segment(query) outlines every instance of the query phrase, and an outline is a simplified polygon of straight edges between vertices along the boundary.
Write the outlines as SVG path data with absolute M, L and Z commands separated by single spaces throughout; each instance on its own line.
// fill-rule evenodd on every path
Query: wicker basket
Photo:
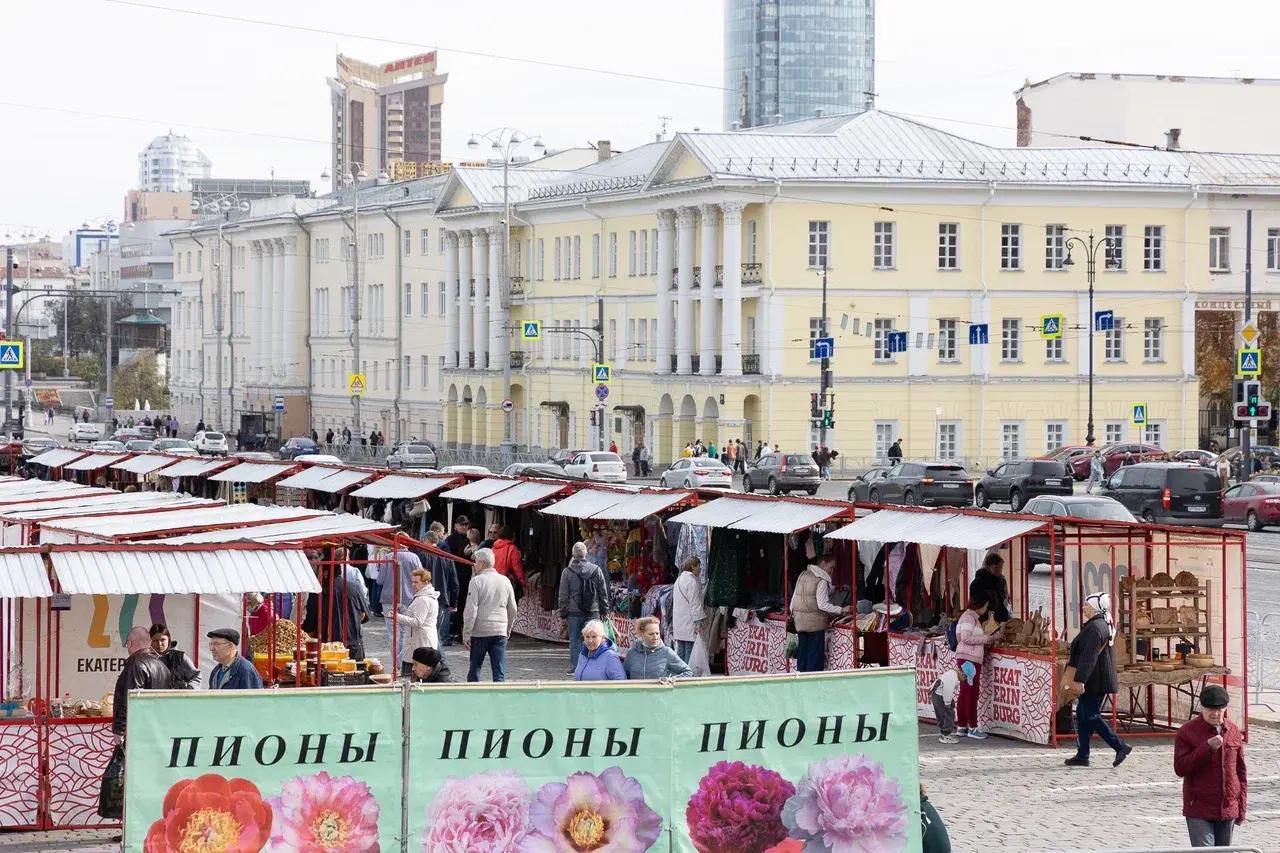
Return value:
M 326 669 L 321 669 L 321 686 L 364 686 L 370 683 L 368 672 L 360 670 L 348 673 L 344 672 L 332 672 Z

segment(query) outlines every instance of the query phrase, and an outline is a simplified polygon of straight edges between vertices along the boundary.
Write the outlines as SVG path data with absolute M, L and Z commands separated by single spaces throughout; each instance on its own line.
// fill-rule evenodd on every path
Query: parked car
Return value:
M 1077 459 L 1091 455 L 1095 448 L 1087 445 L 1064 445 L 1046 454 L 1034 458 L 1060 461 L 1067 465 L 1073 477 L 1078 480 L 1083 480 L 1084 476 L 1075 476 L 1075 470 L 1072 465 Z M 1087 477 L 1087 466 L 1084 473 Z
M 96 423 L 76 423 L 71 426 L 68 435 L 68 441 L 72 443 L 97 441 L 102 439 L 102 430 L 100 425 Z
M 22 443 L 22 454 L 27 457 L 33 457 L 41 454 L 49 450 L 59 447 L 58 442 L 53 438 L 46 436 L 32 436 L 25 439 Z
M 1186 449 L 1176 451 L 1171 454 L 1171 461 L 1188 462 L 1201 465 L 1207 467 L 1212 467 L 1216 464 L 1217 454 L 1207 450 L 1197 449 Z
M 331 465 L 344 465 L 343 460 L 336 456 L 328 454 L 315 453 L 313 454 L 304 454 L 294 457 L 292 461 L 300 463 Z
M 660 475 L 660 486 L 665 487 L 733 489 L 732 471 L 719 460 L 706 457 L 697 458 L 680 458 Z
M 963 507 L 971 505 L 974 497 L 973 483 L 967 471 L 961 465 L 950 463 L 905 462 L 894 466 L 880 482 L 870 487 L 870 503 Z
M 158 431 L 156 427 L 144 424 L 137 424 L 134 428 L 142 438 L 153 440 L 158 437 Z
M 1126 453 L 1131 454 L 1133 464 L 1167 461 L 1169 455 L 1156 445 L 1120 442 L 1102 446 L 1101 450 L 1104 474 L 1109 476 L 1124 463 Z M 1085 454 L 1075 458 L 1071 463 L 1073 473 L 1078 481 L 1088 478 L 1091 454 Z
M 125 448 L 128 452 L 135 453 L 148 453 L 153 451 L 155 442 L 147 439 L 135 439 L 124 443 Z
M 574 478 L 600 482 L 625 483 L 627 478 L 627 469 L 619 454 L 607 451 L 588 451 L 577 454 L 564 468 L 565 473 Z
M 386 459 L 386 467 L 391 468 L 438 468 L 438 457 L 434 446 L 427 442 L 408 441 L 396 445 Z
M 319 452 L 318 444 L 307 436 L 289 438 L 279 449 L 279 455 L 281 460 L 291 460 L 298 456 L 306 454 L 315 454 Z
M 192 443 L 188 440 L 175 438 L 157 439 L 154 448 L 156 452 L 162 452 L 178 456 L 193 456 L 198 455 L 198 452 Z
M 880 482 L 891 469 L 891 466 L 876 466 L 868 469 L 854 478 L 848 490 L 847 498 L 850 502 L 865 503 L 870 502 L 870 490 L 874 484 Z
M 561 466 L 548 462 L 541 463 L 511 463 L 502 473 L 507 476 L 519 476 L 546 479 L 571 479 Z
M 1135 517 L 1125 506 L 1113 498 L 1090 495 L 1032 497 L 1026 504 L 1023 513 L 1059 518 L 1072 518 L 1136 522 Z M 1049 536 L 1030 534 L 1027 540 L 1027 554 L 1031 566 L 1050 564 L 1049 553 Z M 1055 559 L 1052 563 L 1059 567 L 1064 565 L 1065 543 L 1062 537 L 1056 537 L 1054 545 Z
M 460 474 L 483 475 L 493 473 L 490 469 L 484 466 L 476 465 L 463 465 L 447 466 L 441 469 L 439 473 L 452 474 Z
M 123 443 L 113 440 L 100 440 L 89 445 L 89 451 L 96 453 L 122 453 L 126 452 L 126 447 Z
M 230 458 L 242 462 L 275 462 L 280 461 L 272 453 L 264 451 L 240 451 L 230 454 Z
M 744 477 L 743 490 L 749 493 L 761 488 L 774 495 L 804 490 L 810 495 L 815 495 L 821 483 L 819 470 L 811 455 L 807 453 L 767 452 L 748 465 Z
M 140 431 L 134 427 L 127 427 L 115 430 L 111 436 L 111 439 L 126 444 L 131 441 L 145 438 Z
M 1073 478 L 1065 462 L 1051 459 L 1010 460 L 987 472 L 974 489 L 974 504 L 979 507 L 986 507 L 993 503 L 1008 502 L 1014 512 L 1020 511 L 1028 499 L 1042 495 L 1070 495 L 1073 491 Z
M 228 442 L 224 433 L 206 430 L 201 432 L 197 432 L 193 438 L 192 443 L 199 454 L 206 455 L 216 455 L 227 456 L 229 452 Z
M 1100 494 L 1117 499 L 1136 516 L 1149 523 L 1215 526 L 1223 525 L 1222 486 L 1217 471 L 1186 463 L 1145 463 L 1121 468 L 1103 482 Z
M 580 454 L 589 451 L 585 450 L 576 450 L 562 449 L 554 452 L 548 459 L 551 463 L 564 467 L 574 460 Z
M 1236 523 L 1243 522 L 1250 531 L 1260 531 L 1267 526 L 1280 523 L 1280 483 L 1251 481 L 1230 487 L 1225 491 L 1222 501 L 1222 513 L 1225 521 Z

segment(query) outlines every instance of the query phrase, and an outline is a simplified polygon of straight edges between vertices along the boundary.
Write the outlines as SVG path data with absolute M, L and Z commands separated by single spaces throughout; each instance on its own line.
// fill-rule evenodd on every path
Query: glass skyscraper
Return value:
M 870 105 L 874 88 L 875 0 L 725 0 L 724 121 L 727 130 L 737 122 L 743 128 L 816 116 L 817 109 L 828 115 L 861 111 Z

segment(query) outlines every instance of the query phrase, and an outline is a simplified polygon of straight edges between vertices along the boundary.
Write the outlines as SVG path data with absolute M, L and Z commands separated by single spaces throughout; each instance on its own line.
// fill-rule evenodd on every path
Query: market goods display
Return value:
M 1176 586 L 1174 578 L 1165 572 L 1159 572 L 1151 577 L 1150 583 L 1153 588 L 1160 589 L 1168 589 Z
M 294 622 L 286 619 L 276 619 L 272 624 L 272 632 L 275 638 L 274 643 L 276 657 L 292 657 L 294 650 L 300 647 L 305 648 L 309 638 L 306 632 L 301 631 Z M 261 632 L 250 637 L 250 649 L 256 655 L 260 653 L 264 655 L 268 653 L 270 646 L 271 633 Z
M 1175 584 L 1178 588 L 1189 589 L 1198 587 L 1199 583 L 1199 579 L 1194 573 L 1185 570 L 1178 573 L 1178 575 L 1174 578 Z

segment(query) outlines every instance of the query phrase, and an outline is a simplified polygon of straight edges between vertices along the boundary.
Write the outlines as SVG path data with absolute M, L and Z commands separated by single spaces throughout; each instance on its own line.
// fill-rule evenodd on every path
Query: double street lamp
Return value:
M 355 163 L 350 171 L 344 170 L 338 177 L 340 187 L 350 190 L 352 219 L 349 229 L 350 233 L 351 293 L 349 309 L 351 320 L 350 340 L 352 344 L 353 358 L 351 373 L 356 374 L 361 371 L 360 288 L 359 203 L 359 184 L 369 176 L 362 167 Z M 354 432 L 357 442 L 362 434 L 362 419 L 361 396 L 358 392 L 351 395 Z M 320 176 L 322 180 L 330 179 L 330 172 L 326 168 Z M 385 177 L 385 173 L 378 176 Z
M 1086 442 L 1087 446 L 1093 446 L 1096 439 L 1094 428 L 1094 334 L 1097 324 L 1094 309 L 1094 299 L 1097 258 L 1100 251 L 1105 251 L 1105 263 L 1108 268 L 1113 268 L 1116 264 L 1120 247 L 1119 240 L 1109 236 L 1097 241 L 1091 231 L 1086 240 L 1074 235 L 1065 241 L 1066 256 L 1062 263 L 1063 268 L 1073 266 L 1072 252 L 1075 247 L 1079 247 L 1085 254 L 1088 291 L 1088 407 Z

